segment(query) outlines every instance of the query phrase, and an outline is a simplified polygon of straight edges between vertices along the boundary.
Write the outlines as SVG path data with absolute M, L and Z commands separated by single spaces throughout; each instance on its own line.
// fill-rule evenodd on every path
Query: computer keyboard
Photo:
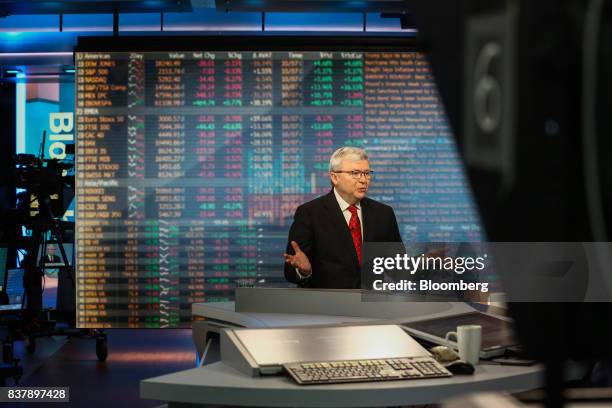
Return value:
M 432 357 L 413 357 L 409 358 L 381 359 L 297 363 L 283 364 L 284 370 L 300 385 L 379 381 L 414 379 L 447 377 L 453 375 Z

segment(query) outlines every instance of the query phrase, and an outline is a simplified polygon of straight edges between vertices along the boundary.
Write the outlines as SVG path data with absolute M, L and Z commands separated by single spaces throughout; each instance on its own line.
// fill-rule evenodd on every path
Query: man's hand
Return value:
M 309 277 L 312 273 L 312 268 L 309 260 L 305 253 L 300 249 L 299 245 L 295 241 L 291 241 L 291 245 L 295 252 L 295 255 L 284 253 L 285 262 L 288 263 L 299 270 L 300 274 L 305 277 Z

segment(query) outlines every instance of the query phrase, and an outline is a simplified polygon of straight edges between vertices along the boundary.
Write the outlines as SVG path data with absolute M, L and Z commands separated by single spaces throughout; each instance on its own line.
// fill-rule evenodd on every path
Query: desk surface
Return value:
M 456 395 L 479 391 L 520 391 L 539 387 L 542 383 L 541 378 L 542 368 L 538 366 L 528 367 L 518 367 L 491 365 L 478 365 L 474 375 L 464 376 L 455 376 L 451 378 L 393 381 L 374 383 L 358 383 L 333 385 L 299 386 L 285 376 L 261 377 L 250 377 L 218 361 L 211 365 L 144 380 L 140 384 L 140 398 L 162 400 L 172 403 L 218 404 L 279 407 L 283 406 L 304 407 L 359 407 L 394 406 L 435 403 Z
M 536 388 L 542 385 L 540 367 L 519 367 L 488 365 L 478 365 L 475 375 L 438 379 L 413 380 L 314 386 L 299 386 L 286 377 L 250 377 L 222 363 L 218 362 L 207 366 L 140 381 L 140 393 L 142 398 L 168 401 L 170 406 L 177 404 L 212 404 L 279 407 L 283 406 L 316 407 L 324 406 L 337 407 L 396 406 L 434 403 L 459 394 L 481 391 L 520 391 Z M 364 302 L 359 291 L 338 291 L 259 289 L 242 288 L 236 292 L 237 302 L 224 303 L 192 304 L 193 315 L 205 317 L 204 326 L 234 327 L 265 327 L 300 326 L 318 324 L 362 323 L 368 321 L 384 321 L 390 323 L 406 322 L 424 317 L 435 317 L 463 313 L 474 310 L 471 306 L 462 303 L 434 302 Z M 198 334 L 194 323 L 194 339 L 204 344 L 205 336 Z
M 379 320 L 374 318 L 366 317 L 359 317 L 336 315 L 320 315 L 292 313 L 244 312 L 235 312 L 235 302 L 216 302 L 214 303 L 193 303 L 192 310 L 194 315 L 205 317 L 207 321 L 211 321 L 232 326 L 253 328 L 319 325 L 343 323 L 352 323 L 369 322 Z
M 253 328 L 309 325 L 374 321 L 384 321 L 392 323 L 404 323 L 412 320 L 421 319 L 425 316 L 432 318 L 471 312 L 476 309 L 465 303 L 457 302 L 362 302 L 360 293 L 348 291 L 322 291 L 310 290 L 298 291 L 265 289 L 261 293 L 244 291 L 246 300 L 233 302 L 213 303 L 192 303 L 192 312 L 194 316 L 201 316 L 211 321 L 233 326 Z

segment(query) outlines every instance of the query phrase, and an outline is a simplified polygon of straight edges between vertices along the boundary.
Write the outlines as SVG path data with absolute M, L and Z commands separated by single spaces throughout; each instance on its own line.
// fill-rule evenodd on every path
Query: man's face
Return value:
M 56 251 L 55 247 L 51 246 L 50 245 L 47 249 L 48 255 L 55 255 Z
M 331 180 L 335 188 L 342 198 L 350 204 L 354 204 L 358 201 L 362 200 L 366 195 L 371 180 L 362 175 L 355 179 L 351 174 L 345 172 L 358 171 L 362 172 L 371 170 L 368 160 L 356 160 L 358 161 L 344 159 L 341 163 L 340 169 L 341 173 L 335 172 L 331 172 L 330 175 Z

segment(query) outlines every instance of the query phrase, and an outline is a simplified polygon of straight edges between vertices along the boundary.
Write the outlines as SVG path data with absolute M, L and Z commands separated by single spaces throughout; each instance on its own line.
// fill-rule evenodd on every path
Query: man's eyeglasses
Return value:
M 353 179 L 359 180 L 364 175 L 365 179 L 369 180 L 373 178 L 373 172 L 372 170 L 366 171 L 360 171 L 355 170 L 351 171 L 331 171 L 334 173 L 346 173 L 350 175 Z

